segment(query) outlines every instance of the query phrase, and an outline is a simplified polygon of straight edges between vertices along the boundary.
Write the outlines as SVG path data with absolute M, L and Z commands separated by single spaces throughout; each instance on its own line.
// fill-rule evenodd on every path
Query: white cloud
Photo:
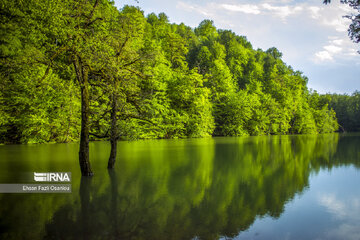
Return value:
M 308 7 L 308 8 L 311 14 L 311 17 L 314 19 L 319 19 L 321 17 L 320 12 L 321 8 L 316 6 L 312 6 Z
M 327 208 L 327 210 L 337 218 L 344 218 L 346 215 L 345 208 L 346 210 L 345 204 L 338 200 L 334 194 L 327 194 L 319 197 L 319 204 Z
M 282 20 L 284 20 L 291 15 L 299 13 L 303 10 L 303 7 L 299 5 L 291 6 L 293 5 L 281 5 L 283 6 L 269 4 L 272 2 L 265 2 L 260 3 L 256 4 L 237 4 L 219 3 L 213 2 L 201 7 L 193 5 L 191 6 L 181 1 L 181 8 L 195 11 L 199 11 L 199 9 L 203 9 L 203 11 L 217 13 L 219 9 L 221 9 L 232 12 L 238 12 L 246 14 L 261 15 L 259 14 L 265 15 L 269 15 L 273 16 L 278 17 Z M 289 3 L 290 1 L 286 0 L 280 2 L 284 3 Z M 279 1 L 276 2 L 279 3 Z
M 329 45 L 322 47 L 328 52 L 332 54 L 338 53 L 341 52 L 342 48 L 334 45 Z
M 335 218 L 339 221 L 339 226 L 332 228 L 325 232 L 325 239 L 342 239 L 357 240 L 359 239 L 360 225 L 359 223 L 360 219 L 359 210 L 360 212 L 360 199 L 356 197 L 350 198 L 350 200 L 343 200 L 338 197 L 334 194 L 324 194 L 319 196 L 318 201 L 321 206 L 325 207 L 328 212 Z
M 348 56 L 353 56 L 354 57 L 358 56 L 358 53 L 356 49 L 352 48 L 353 49 L 350 49 L 344 54 Z M 360 62 L 358 63 L 359 65 L 360 63 Z
M 262 2 L 271 3 L 280 3 L 278 2 L 283 3 L 290 3 L 294 1 L 292 0 L 265 0 Z
M 336 40 L 332 40 L 331 43 L 336 45 L 340 45 L 345 41 L 342 39 L 334 39 Z
M 343 36 L 343 38 L 340 38 L 336 36 L 333 36 L 329 37 L 328 43 L 322 47 L 322 49 L 315 52 L 313 60 L 316 63 L 320 63 L 332 61 L 334 62 L 340 60 L 349 59 L 349 57 L 353 58 L 354 57 L 358 57 L 358 55 L 357 51 L 354 47 L 354 43 L 349 39 L 348 40 L 347 36 Z
M 276 15 L 283 19 L 291 15 L 301 11 L 303 10 L 302 6 L 273 6 L 268 3 L 264 3 L 261 5 L 263 9 L 267 10 L 271 13 Z
M 227 4 L 221 4 L 220 6 L 224 9 L 226 10 L 238 12 L 241 12 L 249 14 L 260 14 L 261 12 L 258 6 L 249 4 L 239 4 L 235 5 Z
M 233 4 L 225 2 L 222 3 L 218 0 L 214 0 L 203 5 L 198 5 L 194 3 L 179 1 L 176 7 L 186 11 L 198 13 L 207 17 L 212 17 L 216 16 L 220 18 L 219 11 L 222 10 L 247 14 L 260 15 L 272 15 L 270 16 L 279 18 L 283 21 L 290 16 L 301 13 L 303 18 L 317 19 L 316 24 L 330 27 L 339 32 L 343 32 L 347 31 L 350 20 L 342 17 L 348 14 L 352 11 L 349 6 L 335 2 L 326 6 L 324 5 L 317 6 L 310 3 L 296 3 L 295 1 L 287 0 L 278 1 L 266 0 L 257 3 L 241 4 Z M 224 19 L 224 14 L 220 17 Z
M 350 22 L 347 20 L 343 18 L 341 19 L 325 20 L 322 22 L 323 24 L 331 27 L 335 29 L 336 31 L 341 32 L 346 32 L 348 28 L 348 26 Z
M 183 2 L 180 1 L 176 6 L 176 8 L 184 10 L 190 12 L 196 12 L 207 17 L 209 17 L 213 15 L 205 8 L 192 4 L 190 4 Z
M 317 19 L 320 25 L 329 27 L 339 32 L 346 32 L 350 23 L 349 19 L 343 17 L 344 15 L 348 15 L 349 14 L 353 11 L 348 5 L 339 3 L 340 2 L 334 2 L 334 3 L 324 6 L 320 7 L 314 6 L 309 6 L 309 9 L 311 13 L 312 18 Z
M 317 62 L 332 61 L 333 59 L 332 55 L 327 51 L 320 51 L 315 53 L 315 62 Z

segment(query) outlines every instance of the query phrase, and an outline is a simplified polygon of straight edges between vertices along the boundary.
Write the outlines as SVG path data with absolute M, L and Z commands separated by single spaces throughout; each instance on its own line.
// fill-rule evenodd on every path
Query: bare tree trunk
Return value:
M 113 169 L 115 164 L 117 152 L 117 124 L 116 113 L 117 109 L 116 96 L 115 91 L 112 95 L 111 104 L 111 120 L 110 139 L 111 149 L 110 156 L 108 162 L 108 169 Z
M 79 162 L 82 176 L 92 176 L 93 174 L 90 164 L 89 157 L 89 91 L 88 86 L 89 88 L 88 77 L 88 68 L 82 64 L 80 57 L 76 56 L 74 58 L 74 65 L 76 73 L 77 78 L 80 85 L 81 91 L 81 130 L 80 139 L 79 158 Z

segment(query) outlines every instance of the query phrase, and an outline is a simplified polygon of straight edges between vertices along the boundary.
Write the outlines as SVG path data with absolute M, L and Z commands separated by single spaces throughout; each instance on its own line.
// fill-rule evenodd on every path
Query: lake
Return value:
M 90 142 L 90 158 L 95 175 L 91 178 L 81 178 L 78 162 L 78 144 L 6 145 L 0 146 L 0 183 L 22 183 L 36 172 L 72 172 L 72 193 L 0 193 L 0 239 L 188 239 L 360 239 L 360 134 L 327 134 L 325 135 L 273 136 L 230 138 L 216 138 L 119 142 L 116 168 L 110 171 L 106 169 L 110 146 L 109 142 Z

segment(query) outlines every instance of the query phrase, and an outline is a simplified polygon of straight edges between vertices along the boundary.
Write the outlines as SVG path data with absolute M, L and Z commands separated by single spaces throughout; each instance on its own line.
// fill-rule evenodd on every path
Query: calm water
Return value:
M 107 142 L 91 142 L 91 160 L 95 176 L 91 178 L 80 178 L 77 156 L 78 144 L 57 144 L 0 146 L 0 183 L 13 183 L 20 182 L 33 172 L 49 172 L 53 171 L 72 172 L 72 194 L 42 193 L 0 194 L 0 239 L 197 239 L 360 239 L 360 135 L 352 134 L 344 135 L 333 134 L 314 136 L 287 136 L 169 140 L 159 140 L 128 142 L 120 142 L 118 148 L 119 155 L 115 171 L 107 171 L 106 167 L 110 147 Z

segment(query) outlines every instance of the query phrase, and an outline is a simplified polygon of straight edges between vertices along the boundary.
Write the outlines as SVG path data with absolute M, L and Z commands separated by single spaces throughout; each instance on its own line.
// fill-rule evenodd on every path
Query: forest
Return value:
M 92 172 L 87 164 L 89 140 L 109 139 L 112 147 L 109 165 L 110 169 L 115 161 L 117 139 L 177 138 L 217 136 L 235 136 L 285 134 L 310 134 L 360 130 L 359 92 L 350 95 L 329 94 L 321 95 L 307 88 L 308 79 L 302 72 L 295 70 L 281 59 L 282 53 L 275 47 L 266 50 L 254 49 L 245 36 L 239 36 L 230 30 L 216 29 L 214 21 L 204 20 L 194 29 L 183 24 L 171 23 L 165 13 L 144 15 L 140 8 L 126 5 L 119 11 L 110 0 L 56 0 L 52 1 L 30 0 L 6 0 L 1 2 L 0 57 L 0 143 L 35 143 L 80 141 L 79 159 L 85 159 L 81 168 L 83 172 Z

